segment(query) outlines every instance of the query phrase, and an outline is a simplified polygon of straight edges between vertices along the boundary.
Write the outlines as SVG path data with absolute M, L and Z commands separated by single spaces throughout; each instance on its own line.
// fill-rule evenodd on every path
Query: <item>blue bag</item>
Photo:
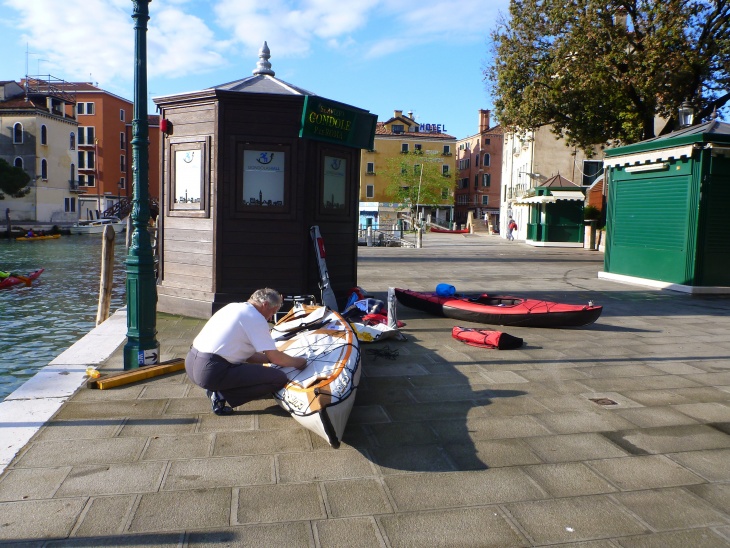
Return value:
M 436 294 L 439 296 L 450 296 L 454 295 L 456 291 L 454 286 L 447 284 L 441 283 L 436 286 Z

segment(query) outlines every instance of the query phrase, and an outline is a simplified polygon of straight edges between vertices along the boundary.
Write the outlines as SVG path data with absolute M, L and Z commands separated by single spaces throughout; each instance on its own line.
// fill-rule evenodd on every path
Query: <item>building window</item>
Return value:
M 20 157 L 16 157 L 14 160 L 14 167 L 21 168 L 22 170 L 24 166 L 23 163 L 23 159 Z
M 417 152 L 421 152 L 422 150 L 422 145 L 420 143 L 416 143 L 415 145 L 414 143 L 414 150 Z
M 366 185 L 366 198 L 374 198 L 374 186 L 373 184 L 370 184 Z
M 86 187 L 91 187 L 95 186 L 95 176 L 93 175 L 89 175 L 79 174 L 79 186 L 81 187 L 85 186 Z
M 24 136 L 23 127 L 21 123 L 15 123 L 13 127 L 13 144 L 23 144 Z
M 443 154 L 445 155 L 449 155 L 451 154 L 450 145 L 444 145 L 443 148 Z
M 69 176 L 70 187 L 73 188 L 76 186 L 76 169 L 75 164 L 72 163 L 70 167 L 70 171 Z
M 126 188 L 126 181 L 125 177 L 121 177 L 118 185 L 120 190 L 125 190 Z
M 94 102 L 81 102 L 77 104 L 76 111 L 78 115 L 94 115 Z
M 48 164 L 46 159 L 42 159 L 41 162 L 41 177 L 44 181 L 48 179 Z
M 366 167 L 366 173 L 369 174 L 374 174 L 374 162 L 367 162 Z
M 474 180 L 474 188 L 475 190 L 478 189 L 479 181 L 479 176 L 480 175 L 476 174 Z
M 391 127 L 392 133 L 397 134 L 405 133 L 404 132 L 404 125 L 402 124 L 393 124 Z
M 482 186 L 485 187 L 490 187 L 491 185 L 491 174 L 487 173 L 486 173 L 482 175 Z
M 124 109 L 120 109 L 120 121 L 125 121 L 125 113 Z
M 126 157 L 125 155 L 121 155 L 120 158 L 120 171 L 122 172 L 126 172 Z
M 483 165 L 486 166 L 490 166 L 490 154 L 486 153 L 484 155 L 483 161 Z
M 41 126 L 41 145 L 48 145 L 47 127 L 44 123 Z
M 590 186 L 594 181 L 600 177 L 603 171 L 603 161 L 588 160 L 584 160 L 583 165 L 582 184 L 585 186 Z
M 78 151 L 78 165 L 79 169 L 95 169 L 95 152 L 90 150 L 88 151 Z
M 65 212 L 75 212 L 76 210 L 76 198 L 72 197 L 68 197 L 64 199 L 65 205 Z
M 126 133 L 124 132 L 120 132 L 120 149 L 122 150 L 126 150 Z
M 442 175 L 447 176 L 449 175 L 449 165 L 447 164 L 443 164 L 442 167 Z
M 418 176 L 419 175 L 421 174 L 421 169 L 422 171 L 421 164 L 414 164 L 414 174 Z
M 444 200 L 448 199 L 449 195 L 449 190 L 447 189 L 442 189 L 441 196 L 442 200 Z
M 401 146 L 401 153 L 408 153 L 409 151 L 409 144 L 407 143 L 402 143 Z
M 69 136 L 69 142 L 70 150 L 75 150 L 76 148 L 76 136 L 74 132 L 71 132 Z
M 489 196 L 487 195 L 482 195 L 482 205 L 488 205 Z
M 94 126 L 79 126 L 79 130 L 78 145 L 95 145 L 95 130 Z
M 490 145 L 491 141 L 491 139 L 489 138 L 485 138 L 484 141 L 484 145 Z
M 475 167 L 479 167 L 480 157 L 478 153 L 475 158 Z

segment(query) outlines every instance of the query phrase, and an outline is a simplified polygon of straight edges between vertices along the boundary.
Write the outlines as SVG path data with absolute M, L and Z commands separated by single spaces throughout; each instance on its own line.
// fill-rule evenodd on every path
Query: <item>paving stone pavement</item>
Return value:
M 439 282 L 451 283 L 460 292 L 510 293 L 573 303 L 593 301 L 606 307 L 596 324 L 574 329 L 496 328 L 526 340 L 521 349 L 500 351 L 469 347 L 450 337 L 453 325 L 477 326 L 398 307 L 407 342 L 390 340 L 362 346 L 363 376 L 342 447 L 336 450 L 300 426 L 269 399 L 247 403 L 229 417 L 213 416 L 203 390 L 189 383 L 183 371 L 110 390 L 78 389 L 24 446 L 0 476 L 0 544 L 16 546 L 206 546 L 401 547 L 460 546 L 497 547 L 577 546 L 588 548 L 730 547 L 730 296 L 692 296 L 599 280 L 603 254 L 580 249 L 534 248 L 494 236 L 426 234 L 423 249 L 359 247 L 358 283 L 377 298 L 385 299 L 389 286 L 432 291 Z M 159 313 L 157 323 L 163 359 L 183 356 L 204 321 Z M 122 369 L 121 347 L 102 366 L 105 373 Z M 385 348 L 398 353 L 392 360 L 373 352 Z

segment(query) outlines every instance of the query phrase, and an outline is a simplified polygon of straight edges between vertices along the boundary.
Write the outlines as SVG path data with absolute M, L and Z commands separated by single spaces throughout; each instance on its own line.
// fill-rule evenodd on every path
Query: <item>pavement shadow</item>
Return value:
M 479 457 L 470 423 L 488 418 L 485 408 L 499 398 L 516 398 L 527 393 L 519 390 L 473 389 L 477 385 L 487 385 L 488 381 L 471 379 L 437 353 L 421 344 L 428 336 L 420 338 L 408 331 L 408 342 L 381 342 L 363 345 L 363 373 L 352 414 L 342 442 L 362 453 L 381 469 L 384 475 L 405 471 L 414 472 L 441 472 L 489 469 L 490 464 Z M 397 354 L 394 359 L 382 358 L 388 352 Z

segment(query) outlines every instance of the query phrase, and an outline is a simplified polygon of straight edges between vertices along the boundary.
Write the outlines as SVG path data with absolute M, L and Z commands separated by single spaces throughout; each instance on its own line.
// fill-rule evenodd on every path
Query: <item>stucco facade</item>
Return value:
M 133 102 L 108 92 L 89 83 L 71 83 L 67 86 L 73 90 L 77 98 L 76 115 L 79 125 L 79 186 L 82 191 L 79 218 L 87 218 L 110 208 L 122 198 L 131 198 L 133 181 L 131 140 L 132 136 Z M 159 116 L 149 116 L 149 196 L 157 201 L 160 194 L 160 160 Z M 94 158 L 92 163 L 88 162 L 90 155 Z
M 35 221 L 49 223 L 72 221 L 76 217 L 77 195 L 75 181 L 76 165 L 75 138 L 78 124 L 70 108 L 73 104 L 73 95 L 62 90 L 55 82 L 31 80 L 29 84 L 12 82 L 0 82 L 3 91 L 0 95 L 0 156 L 10 164 L 24 169 L 31 178 L 26 195 L 21 197 L 6 196 L 0 203 L 7 211 L 11 221 Z
M 391 181 L 381 173 L 390 158 L 399 158 L 403 152 L 419 152 L 442 164 L 442 170 L 453 178 L 455 166 L 455 157 L 454 152 L 456 141 L 455 137 L 443 132 L 437 127 L 426 131 L 412 118 L 412 114 L 404 115 L 402 111 L 396 110 L 391 118 L 384 122 L 378 122 L 374 142 L 374 149 L 361 151 L 360 190 L 360 226 L 371 224 L 376 227 L 389 228 L 396 222 L 397 212 L 406 205 L 394 203 L 394 198 L 387 193 L 387 188 Z M 429 208 L 433 216 L 445 223 L 450 220 L 454 194 L 450 193 L 440 206 Z M 418 160 L 414 155 L 414 166 Z
M 457 140 L 456 163 L 457 173 L 455 193 L 455 221 L 460 224 L 466 224 L 470 211 L 475 221 L 490 226 L 498 226 L 501 193 L 500 188 L 502 176 L 501 164 L 504 135 L 501 126 L 490 127 L 490 110 L 479 109 L 479 133 Z
M 506 235 L 506 227 L 510 217 L 514 218 L 519 228 L 514 237 L 526 240 L 529 220 L 529 205 L 516 203 L 522 198 L 529 194 L 532 190 L 552 177 L 559 175 L 583 187 L 589 187 L 602 173 L 603 151 L 597 147 L 590 158 L 580 148 L 566 146 L 565 139 L 557 139 L 548 125 L 534 130 L 526 131 L 524 135 L 505 132 L 502 159 L 502 171 L 500 227 L 500 234 Z

